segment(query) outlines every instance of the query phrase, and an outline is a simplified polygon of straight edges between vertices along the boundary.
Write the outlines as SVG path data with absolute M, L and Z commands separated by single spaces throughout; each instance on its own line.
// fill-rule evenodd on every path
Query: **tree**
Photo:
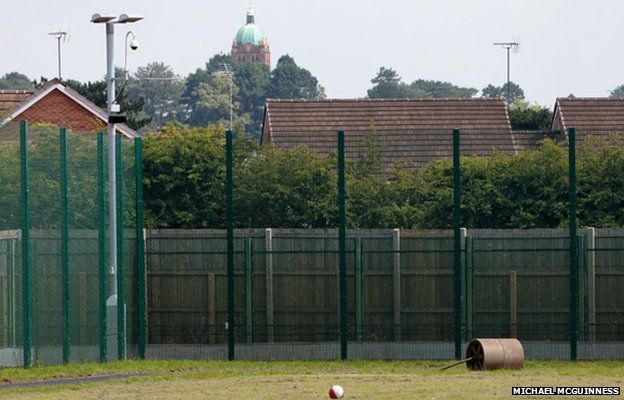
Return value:
M 260 133 L 264 109 L 264 104 L 270 80 L 270 71 L 268 66 L 260 63 L 254 63 L 247 62 L 236 64 L 234 68 L 234 77 L 236 85 L 238 88 L 238 93 L 235 99 L 240 105 L 240 112 L 249 115 L 251 120 L 245 131 L 259 137 Z
M 426 93 L 424 97 L 439 98 L 470 98 L 477 94 L 478 90 L 474 88 L 459 87 L 449 82 L 444 82 L 440 81 L 419 79 L 414 81 L 409 85 L 412 90 L 419 91 Z
M 370 81 L 375 85 L 367 91 L 367 98 L 412 98 L 418 96 L 419 94 L 424 96 L 424 92 L 415 93 L 413 89 L 401 81 L 401 79 L 397 72 L 391 68 L 381 67 L 375 77 Z
M 469 98 L 475 95 L 478 91 L 477 89 L 460 87 L 447 82 L 420 79 L 416 80 L 409 84 L 403 83 L 396 71 L 391 68 L 381 67 L 376 76 L 371 81 L 374 85 L 367 93 L 369 98 Z
M 33 89 L 34 86 L 32 81 L 25 75 L 18 72 L 10 72 L 0 77 L 0 90 L 28 90 Z
M 145 103 L 143 109 L 147 115 L 151 118 L 151 126 L 156 128 L 165 124 L 165 123 L 176 119 L 180 113 L 180 102 L 182 93 L 184 89 L 184 80 L 173 72 L 172 68 L 161 62 L 152 62 L 143 67 L 139 67 L 136 73 L 133 74 L 127 84 L 128 96 L 133 99 L 144 99 Z
M 582 225 L 596 227 L 624 227 L 624 174 L 620 173 L 624 170 L 624 149 L 618 141 L 616 136 L 607 139 L 591 136 L 580 146 L 578 160 L 578 200 L 579 220 Z
M 507 98 L 507 88 L 508 84 L 506 83 L 501 86 L 494 86 L 490 84 L 486 88 L 482 89 L 482 96 L 486 98 Z M 513 82 L 510 82 L 509 85 L 510 90 L 509 95 L 509 105 L 518 99 L 524 99 L 524 92 L 519 85 Z
M 553 114 L 549 108 L 543 107 L 537 104 L 531 104 L 527 101 L 523 99 L 518 99 L 509 106 L 509 115 L 511 126 L 513 130 L 545 130 L 549 129 Z
M 288 55 L 284 55 L 279 59 L 275 69 L 272 71 L 266 97 L 273 98 L 296 99 L 312 99 L 319 98 L 321 94 L 317 78 L 312 75 L 307 69 L 297 66 L 293 58 Z
M 237 184 L 234 190 L 235 204 L 235 214 L 238 218 L 237 225 L 244 227 L 321 228 L 335 225 L 337 221 L 337 197 L 335 163 L 328 157 L 324 157 L 304 146 L 283 150 L 270 146 L 262 146 L 260 152 L 246 161 L 235 177 Z
M 212 125 L 208 127 L 192 127 L 178 123 L 170 123 L 144 139 L 144 182 L 145 216 L 146 226 L 154 228 L 225 228 L 225 166 L 224 133 L 223 128 Z M 255 150 L 255 144 L 248 138 L 240 136 L 234 140 L 234 167 L 238 169 Z
M 222 64 L 232 64 L 231 55 L 221 53 L 216 55 L 215 55 L 206 63 L 205 68 L 199 68 L 193 73 L 189 74 L 185 81 L 186 82 L 184 90 L 181 97 L 181 101 L 183 112 L 183 116 L 181 120 L 186 121 L 190 121 L 195 108 L 195 104 L 197 101 L 197 93 L 200 83 L 209 83 L 213 74 L 218 70 Z
M 624 84 L 622 84 L 615 88 L 611 91 L 610 96 L 612 98 L 624 98 Z
M 220 75 L 211 77 L 208 82 L 201 82 L 198 88 L 193 95 L 196 99 L 194 110 L 189 119 L 190 124 L 197 126 L 208 126 L 210 123 L 229 127 L 230 115 L 230 77 Z M 234 100 L 232 104 L 233 110 L 233 123 L 239 132 L 244 132 L 244 127 L 251 122 L 251 118 L 249 114 L 240 112 L 240 103 Z M 233 99 L 237 96 L 239 91 L 238 87 L 233 81 L 232 86 Z

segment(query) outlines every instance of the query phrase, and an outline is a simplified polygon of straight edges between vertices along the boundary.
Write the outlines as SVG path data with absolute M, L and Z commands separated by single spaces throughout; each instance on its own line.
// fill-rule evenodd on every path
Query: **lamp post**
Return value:
M 114 67 L 114 24 L 134 23 L 144 18 L 142 16 L 136 15 L 123 14 L 118 17 L 104 13 L 97 13 L 92 15 L 90 22 L 98 24 L 104 23 L 106 27 L 106 48 L 107 56 L 106 60 L 107 66 L 106 78 L 107 86 L 107 102 L 108 124 L 107 128 L 108 144 L 109 221 L 109 297 L 107 301 L 107 312 L 109 324 L 109 341 L 115 344 L 117 331 L 117 320 L 115 319 L 117 306 L 117 229 L 117 211 L 116 152 L 115 137 L 116 123 L 125 121 L 125 117 L 115 114 L 120 112 L 120 106 L 116 103 Z

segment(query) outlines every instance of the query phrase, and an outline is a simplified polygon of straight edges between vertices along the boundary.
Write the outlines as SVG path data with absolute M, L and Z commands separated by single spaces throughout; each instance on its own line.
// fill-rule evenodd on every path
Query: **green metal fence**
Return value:
M 460 173 L 461 132 L 442 132 L 454 145 L 454 225 L 444 230 L 346 230 L 344 153 L 351 150 L 342 133 L 337 133 L 337 225 L 331 229 L 233 229 L 233 189 L 237 184 L 233 173 L 232 134 L 226 136 L 227 171 L 225 211 L 228 221 L 226 230 L 144 230 L 142 221 L 141 142 L 117 138 L 117 169 L 118 243 L 117 307 L 112 314 L 107 306 L 112 285 L 109 281 L 106 140 L 102 134 L 23 125 L 0 128 L 0 355 L 0 365 L 23 365 L 133 358 L 264 359 L 459 359 L 467 341 L 474 337 L 518 337 L 525 346 L 527 358 L 583 359 L 624 357 L 624 229 L 575 228 L 574 187 L 570 190 L 570 229 L 472 230 L 462 229 Z M 572 162 L 569 173 L 572 183 L 575 171 Z M 118 329 L 109 331 L 114 319 Z
M 64 128 L 41 125 L 29 127 L 25 122 L 0 128 L 0 253 L 0 365 L 32 365 L 105 360 L 118 357 L 109 353 L 106 302 L 110 294 L 106 284 L 110 272 L 107 263 L 106 169 L 105 156 L 107 144 L 102 133 L 88 132 L 69 132 Z M 137 310 L 139 281 L 137 273 L 137 250 L 142 251 L 136 239 L 138 227 L 142 230 L 141 222 L 136 217 L 135 177 L 140 172 L 140 138 L 135 141 L 119 140 L 118 171 L 120 215 L 125 222 L 119 234 L 121 287 L 127 310 L 124 317 L 126 321 L 115 334 L 131 348 L 130 356 L 138 355 L 139 345 L 138 335 L 139 317 Z M 135 157 L 134 146 L 139 150 Z

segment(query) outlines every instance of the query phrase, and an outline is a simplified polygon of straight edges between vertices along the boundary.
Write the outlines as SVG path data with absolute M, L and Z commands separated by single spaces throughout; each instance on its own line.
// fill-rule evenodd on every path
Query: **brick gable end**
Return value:
M 46 123 L 64 127 L 74 131 L 94 131 L 106 129 L 106 124 L 92 113 L 77 103 L 59 90 L 53 90 L 19 115 L 18 119 L 28 121 L 29 124 Z

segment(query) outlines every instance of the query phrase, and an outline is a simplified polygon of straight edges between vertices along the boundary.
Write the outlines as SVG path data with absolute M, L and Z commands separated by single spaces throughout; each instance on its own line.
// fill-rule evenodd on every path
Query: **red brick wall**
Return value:
M 58 90 L 55 89 L 30 107 L 16 118 L 18 120 L 26 120 L 29 124 L 46 123 L 65 127 L 70 130 L 77 131 L 91 131 L 102 130 L 106 128 L 106 124 L 86 109 Z

